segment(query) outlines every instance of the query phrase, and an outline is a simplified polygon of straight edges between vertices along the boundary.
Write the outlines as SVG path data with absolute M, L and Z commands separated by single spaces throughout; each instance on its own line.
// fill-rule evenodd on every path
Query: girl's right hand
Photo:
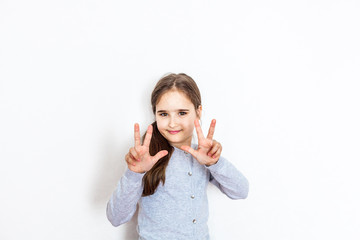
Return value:
M 128 167 L 131 171 L 139 173 L 144 173 L 152 168 L 157 161 L 168 154 L 168 151 L 164 150 L 158 152 L 155 156 L 151 156 L 149 152 L 149 147 L 152 135 L 153 129 L 152 125 L 149 125 L 144 140 L 143 145 L 141 145 L 140 135 L 139 124 L 135 123 L 134 128 L 134 132 L 135 146 L 130 148 L 129 152 L 125 157 Z

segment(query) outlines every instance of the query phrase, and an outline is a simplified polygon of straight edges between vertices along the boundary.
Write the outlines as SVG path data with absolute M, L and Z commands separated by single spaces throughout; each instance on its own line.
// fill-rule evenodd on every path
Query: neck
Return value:
M 191 147 L 191 142 L 192 138 L 189 139 L 183 142 L 179 143 L 169 143 L 174 147 L 175 147 L 179 149 L 181 149 L 181 146 L 187 146 Z

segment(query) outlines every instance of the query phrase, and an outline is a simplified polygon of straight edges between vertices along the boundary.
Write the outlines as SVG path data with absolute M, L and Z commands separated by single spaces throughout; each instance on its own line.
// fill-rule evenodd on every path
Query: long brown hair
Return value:
M 173 152 L 174 151 L 174 147 L 170 145 L 166 138 L 161 134 L 157 127 L 156 121 L 152 123 L 153 129 L 153 133 L 150 144 L 149 149 L 150 155 L 153 156 L 157 153 L 162 150 L 167 150 L 168 154 L 162 158 L 148 171 L 146 173 L 143 178 L 143 183 L 144 187 L 142 196 L 148 196 L 153 194 L 161 181 L 164 186 L 165 182 L 165 176 L 166 168 Z M 163 94 L 171 90 L 177 90 L 183 92 L 191 101 L 194 105 L 196 111 L 201 105 L 201 97 L 200 92 L 194 80 L 189 76 L 183 73 L 175 74 L 171 73 L 161 78 L 157 83 L 152 93 L 151 98 L 152 109 L 154 114 L 156 113 L 156 106 Z

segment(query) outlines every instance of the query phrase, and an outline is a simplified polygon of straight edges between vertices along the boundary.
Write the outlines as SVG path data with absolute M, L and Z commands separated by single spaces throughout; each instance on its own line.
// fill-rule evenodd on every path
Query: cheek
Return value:
M 184 127 L 186 127 L 187 131 L 192 132 L 194 128 L 194 123 L 190 121 L 189 121 L 185 123 Z
M 196 127 L 195 126 L 195 123 L 194 122 L 197 118 L 195 114 L 193 114 L 188 120 L 188 126 L 192 128 Z
M 160 130 L 164 128 L 166 124 L 165 125 L 165 121 L 159 118 L 156 119 L 158 129 Z

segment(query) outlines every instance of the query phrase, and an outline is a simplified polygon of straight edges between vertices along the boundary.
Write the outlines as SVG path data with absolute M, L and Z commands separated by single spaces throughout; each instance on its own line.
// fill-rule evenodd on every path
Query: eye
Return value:
M 179 112 L 179 115 L 182 116 L 187 114 L 187 112 Z
M 160 116 L 164 116 L 163 117 L 167 116 L 167 113 L 160 113 Z

